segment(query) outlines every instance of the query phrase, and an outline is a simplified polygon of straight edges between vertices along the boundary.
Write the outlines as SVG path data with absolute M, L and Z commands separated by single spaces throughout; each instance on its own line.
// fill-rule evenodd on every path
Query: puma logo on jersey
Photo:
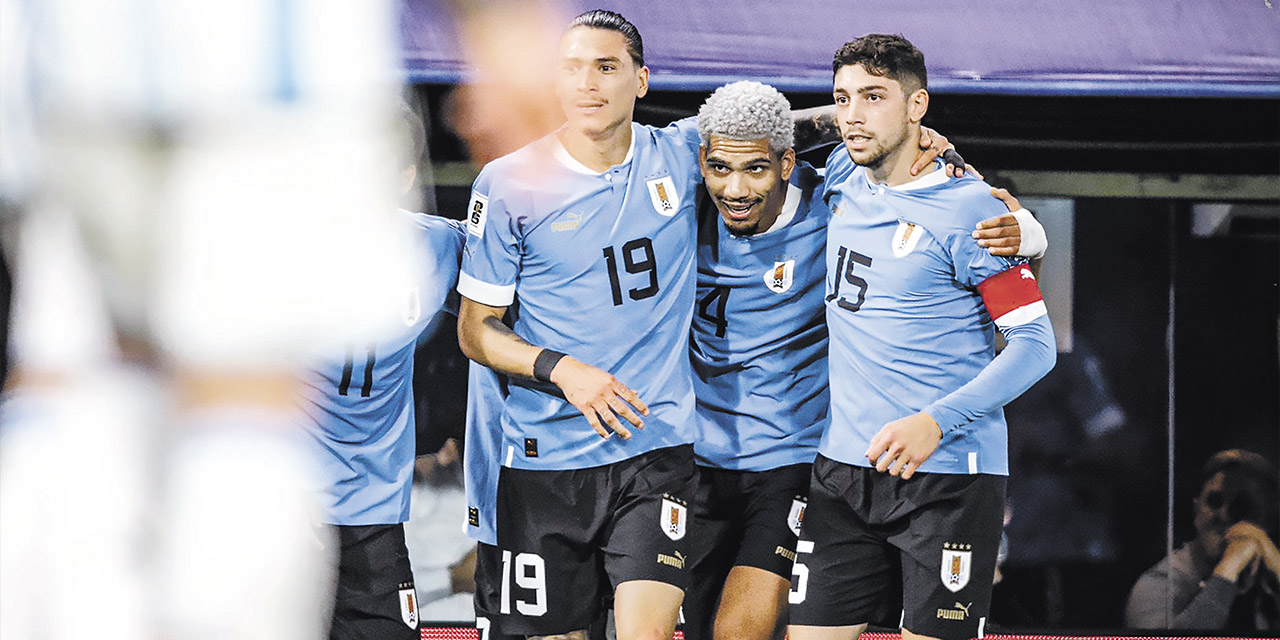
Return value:
M 574 213 L 570 213 L 566 215 L 564 220 L 558 222 L 552 223 L 551 228 L 553 232 L 563 232 L 577 229 L 580 226 L 582 215 Z
M 1020 275 L 1021 279 L 1035 280 L 1035 276 L 1030 270 L 1030 269 L 1024 266 L 1020 269 L 1021 273 Z

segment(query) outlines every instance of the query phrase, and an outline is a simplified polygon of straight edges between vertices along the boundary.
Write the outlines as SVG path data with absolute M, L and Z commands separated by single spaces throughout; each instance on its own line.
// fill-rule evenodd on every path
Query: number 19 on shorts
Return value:
M 532 591 L 532 599 L 518 599 L 514 601 L 516 612 L 526 616 L 543 616 L 547 611 L 547 596 L 545 563 L 539 555 L 532 553 L 521 553 L 513 555 L 510 551 L 502 550 L 501 600 L 500 614 L 511 614 L 512 595 L 511 590 L 512 574 L 514 570 L 514 580 L 517 587 Z

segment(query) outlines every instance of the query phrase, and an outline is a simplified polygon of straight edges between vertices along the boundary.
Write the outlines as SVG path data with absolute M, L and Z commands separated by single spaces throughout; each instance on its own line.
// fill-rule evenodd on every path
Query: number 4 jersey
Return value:
M 632 123 L 632 145 L 623 163 L 596 173 L 570 157 L 554 133 L 486 166 L 475 181 L 469 213 L 467 243 L 457 290 L 470 300 L 494 307 L 516 307 L 514 332 L 531 344 L 559 351 L 607 372 L 637 392 L 651 410 L 642 430 L 632 429 L 633 439 L 601 438 L 555 386 L 512 378 L 502 417 L 503 443 L 501 465 L 521 469 L 576 469 L 615 463 L 656 449 L 693 442 L 696 430 L 688 342 L 695 287 L 695 238 L 694 189 L 700 180 L 697 163 L 699 140 L 694 119 L 684 119 L 662 129 Z
M 406 291 L 395 334 L 371 344 L 350 345 L 344 356 L 329 358 L 308 376 L 304 408 L 309 420 L 307 430 L 320 464 L 322 521 L 332 524 L 349 525 L 393 524 L 408 521 L 415 446 L 414 408 L 412 384 L 414 351 L 419 337 L 438 312 L 446 308 L 446 299 L 456 281 L 465 232 L 460 222 L 432 215 L 402 211 L 408 232 L 414 234 L 418 275 L 415 286 Z
M 1049 371 L 1055 358 L 1053 334 L 1036 281 L 1021 259 L 993 257 L 970 237 L 978 221 L 1005 213 L 1004 205 L 990 195 L 988 184 L 970 176 L 949 179 L 938 163 L 933 172 L 896 188 L 869 182 L 866 168 L 855 167 L 842 145 L 828 159 L 825 198 L 833 214 L 828 228 L 826 309 L 830 341 L 831 423 L 818 449 L 824 456 L 847 464 L 871 466 L 865 455 L 871 439 L 889 422 L 925 410 L 939 425 L 944 435 L 935 453 L 919 468 L 922 472 L 1008 474 L 1006 426 L 1001 408 Z M 1010 343 L 1000 356 L 995 356 L 994 333 L 998 327 Z

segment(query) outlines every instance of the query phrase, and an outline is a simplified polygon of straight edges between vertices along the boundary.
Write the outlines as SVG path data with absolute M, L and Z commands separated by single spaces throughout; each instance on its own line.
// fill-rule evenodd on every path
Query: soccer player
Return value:
M 470 358 L 513 377 L 502 417 L 503 445 L 497 500 L 497 538 L 508 597 L 500 606 L 502 632 L 537 636 L 583 633 L 598 616 L 601 599 L 614 589 L 617 633 L 622 640 L 672 635 L 685 581 L 687 505 L 692 486 L 693 393 L 687 352 L 688 328 L 693 309 L 693 188 L 697 174 L 697 133 L 690 120 L 660 130 L 631 123 L 635 99 L 646 92 L 648 79 L 639 33 L 622 17 L 604 10 L 576 17 L 561 42 L 557 91 L 569 122 L 560 131 L 487 165 L 476 180 L 468 223 L 470 233 L 458 289 L 464 297 L 459 320 L 460 345 Z M 520 307 L 510 330 L 500 320 L 518 296 Z M 651 409 L 640 397 L 656 399 Z
M 698 534 L 690 585 L 683 604 L 685 638 L 766 639 L 780 636 L 786 621 L 787 595 L 808 488 L 810 468 L 828 418 L 827 332 L 824 314 L 825 248 L 830 211 L 822 200 L 822 172 L 794 158 L 794 125 L 789 102 L 776 88 L 746 80 L 717 88 L 698 113 L 701 170 L 707 190 L 699 208 L 697 307 L 690 340 L 699 435 L 695 446 L 700 486 L 690 510 Z M 1013 246 L 992 251 L 1017 252 L 1019 225 L 998 226 L 999 218 L 983 222 L 996 230 L 981 234 L 1010 239 Z M 1019 204 L 1005 192 L 1006 204 L 1014 210 Z
M 844 143 L 829 156 L 824 197 L 832 212 L 826 249 L 831 415 L 813 467 L 808 508 L 798 547 L 788 635 L 796 640 L 855 639 L 869 623 L 896 616 L 891 607 L 902 601 L 901 625 L 904 637 L 970 638 L 983 635 L 1001 529 L 1007 462 L 1007 434 L 1001 407 L 1044 375 L 1056 360 L 1053 333 L 1035 279 L 1023 261 L 991 256 L 970 239 L 975 222 L 1000 212 L 985 183 L 973 177 L 954 178 L 938 169 L 914 179 L 910 173 L 910 156 L 928 105 L 924 56 L 901 36 L 867 35 L 843 46 L 833 63 L 836 112 Z M 998 356 L 993 352 L 996 328 L 1009 342 Z
M 530 635 L 581 634 L 597 617 L 600 600 L 613 591 L 618 638 L 672 634 L 686 580 L 688 501 L 693 482 L 693 394 L 687 347 L 694 300 L 694 206 L 699 138 L 692 118 L 659 129 L 632 123 L 635 100 L 648 90 L 640 34 L 621 15 L 593 10 L 576 18 L 561 39 L 556 89 L 568 122 L 562 129 L 486 166 L 476 180 L 468 218 L 469 239 L 458 287 L 464 297 L 459 318 L 459 341 L 467 356 L 513 378 L 502 417 L 503 445 L 497 504 L 497 537 L 502 553 L 504 584 L 512 585 L 501 606 L 503 632 Z M 518 299 L 513 328 L 501 318 Z
M 444 306 L 455 284 L 466 232 L 461 222 L 401 209 L 404 231 L 416 240 L 415 282 L 405 291 L 398 332 L 375 342 L 348 346 L 344 357 L 331 359 L 308 376 L 304 405 L 313 449 L 322 469 L 321 497 L 322 521 L 335 526 L 338 564 L 337 589 L 330 638 L 419 638 L 417 597 L 405 542 L 404 522 L 409 518 L 415 451 L 413 380 L 414 351 L 426 327 Z M 416 184 L 418 160 L 425 150 L 425 134 L 420 117 L 404 104 L 399 122 L 406 148 L 403 176 L 405 194 Z

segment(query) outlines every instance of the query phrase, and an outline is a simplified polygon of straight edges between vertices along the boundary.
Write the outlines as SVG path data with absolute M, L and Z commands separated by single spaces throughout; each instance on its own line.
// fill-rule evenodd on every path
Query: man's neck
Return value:
M 620 164 L 626 159 L 632 143 L 632 127 L 629 119 L 598 133 L 586 133 L 568 126 L 558 132 L 558 138 L 570 156 L 592 171 L 603 172 L 616 165 Z
M 918 125 L 911 125 L 907 136 L 903 143 L 886 155 L 883 161 L 876 167 L 867 167 L 873 182 L 890 186 L 899 186 L 919 178 L 910 174 L 910 169 L 918 155 L 920 140 L 920 129 Z

